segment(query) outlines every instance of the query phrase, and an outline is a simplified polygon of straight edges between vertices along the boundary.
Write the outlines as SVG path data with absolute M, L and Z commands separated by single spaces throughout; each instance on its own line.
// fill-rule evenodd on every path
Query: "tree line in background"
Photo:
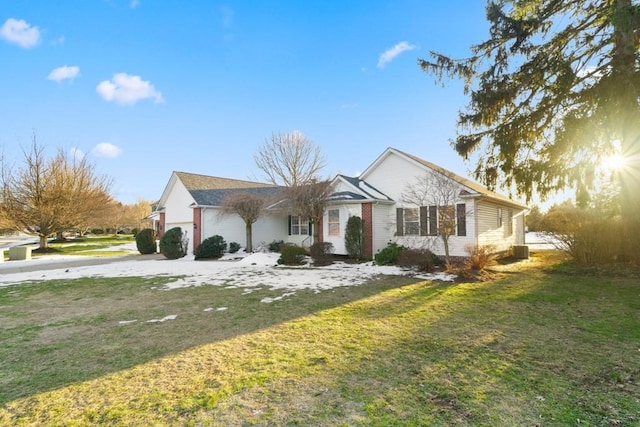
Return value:
M 63 238 L 65 231 L 83 234 L 91 230 L 110 231 L 114 233 L 124 229 L 130 230 L 147 226 L 144 219 L 151 213 L 151 203 L 141 200 L 134 204 L 123 204 L 113 199 L 109 193 L 111 181 L 108 177 L 96 173 L 93 165 L 84 157 L 80 158 L 68 155 L 59 149 L 53 157 L 47 157 L 43 146 L 38 144 L 34 135 L 30 149 L 23 151 L 23 163 L 19 166 L 8 164 L 4 159 L 0 159 L 0 229 L 18 231 L 39 236 L 40 242 L 40 250 L 47 251 L 48 241 L 52 236 Z

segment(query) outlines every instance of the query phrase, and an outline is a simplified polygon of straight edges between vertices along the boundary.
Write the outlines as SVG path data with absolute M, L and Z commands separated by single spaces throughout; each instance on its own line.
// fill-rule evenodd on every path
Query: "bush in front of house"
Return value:
M 136 240 L 136 246 L 138 251 L 142 254 L 153 254 L 157 251 L 156 242 L 156 235 L 155 230 L 150 228 L 146 228 L 139 231 L 135 236 Z
M 375 254 L 375 260 L 376 264 L 381 265 L 395 265 L 401 252 L 407 248 L 394 242 L 389 242 L 386 247 L 382 249 Z
M 176 259 L 184 257 L 187 253 L 188 249 L 188 240 L 186 237 L 186 232 L 182 231 L 181 227 L 175 227 L 166 231 L 160 241 L 160 252 L 168 259 Z
M 399 254 L 397 260 L 397 265 L 401 267 L 412 268 L 422 272 L 432 272 L 436 266 L 441 265 L 440 259 L 431 251 L 427 249 L 404 249 Z
M 345 248 L 348 255 L 356 261 L 363 259 L 363 222 L 361 218 L 357 216 L 350 216 L 347 222 L 345 230 Z
M 328 242 L 318 242 L 313 244 L 310 248 L 310 255 L 313 260 L 314 265 L 319 266 L 324 266 L 332 264 L 332 255 L 334 251 L 334 247 L 332 243 Z
M 227 244 L 222 236 L 218 235 L 214 235 L 205 239 L 198 247 L 195 253 L 195 260 L 204 259 L 216 259 L 220 258 L 224 254 L 227 249 Z
M 268 244 L 268 248 L 270 252 L 281 252 L 281 249 L 284 244 L 284 241 L 282 240 L 275 240 Z
M 497 255 L 496 250 L 494 245 L 479 245 L 467 244 L 465 247 L 465 251 L 468 255 L 464 262 L 464 268 L 468 270 L 477 271 L 482 271 L 492 265 L 496 264 Z
M 304 259 L 307 254 L 305 249 L 299 246 L 290 243 L 286 243 L 281 245 L 280 251 L 281 255 L 277 262 L 278 264 L 291 265 L 299 265 L 303 263 Z
M 232 242 L 230 243 L 229 244 L 229 253 L 235 253 L 239 251 L 241 247 L 242 246 L 238 243 L 236 242 Z

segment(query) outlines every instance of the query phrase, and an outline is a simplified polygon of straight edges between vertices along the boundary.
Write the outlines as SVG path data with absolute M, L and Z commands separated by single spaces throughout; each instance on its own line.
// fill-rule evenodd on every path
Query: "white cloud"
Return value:
M 54 69 L 51 71 L 47 78 L 47 79 L 59 82 L 63 80 L 69 79 L 73 79 L 79 75 L 80 70 L 78 66 L 69 66 L 65 65 Z
M 143 99 L 153 99 L 155 103 L 164 103 L 162 95 L 150 82 L 142 80 L 139 76 L 135 76 L 124 73 L 115 73 L 111 81 L 106 80 L 99 83 L 96 89 L 99 95 L 105 100 L 110 102 L 113 101 L 125 105 L 132 105 Z
M 402 41 L 391 48 L 382 53 L 379 58 L 377 66 L 378 68 L 382 68 L 386 64 L 390 62 L 402 53 L 406 51 L 414 50 L 417 46 L 410 44 L 406 41 Z
M 36 46 L 40 41 L 40 31 L 38 27 L 32 26 L 24 20 L 17 20 L 13 18 L 9 18 L 5 22 L 1 28 L 0 26 L 0 37 L 6 40 L 7 42 L 12 43 L 24 48 L 30 48 Z
M 122 150 L 117 146 L 107 142 L 103 142 L 98 144 L 93 148 L 92 153 L 97 157 L 115 158 L 121 154 Z

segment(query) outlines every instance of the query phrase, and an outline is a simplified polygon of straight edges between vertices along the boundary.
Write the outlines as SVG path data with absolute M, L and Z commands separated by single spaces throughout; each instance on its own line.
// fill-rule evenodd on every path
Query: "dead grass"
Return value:
M 245 295 L 241 289 L 206 286 L 168 291 L 162 289 L 163 278 L 82 280 L 16 286 L 0 290 L 0 318 L 2 322 L 0 358 L 0 423 L 25 425 L 393 425 L 638 425 L 640 409 L 639 284 L 628 277 L 595 278 L 542 269 L 554 254 L 540 254 L 528 262 L 497 266 L 493 281 L 450 284 L 423 282 L 411 283 L 405 278 L 386 278 L 366 286 L 342 288 L 317 294 L 301 292 L 271 304 L 260 303 L 261 298 L 278 295 L 264 288 Z M 177 313 L 176 320 L 152 324 L 145 321 Z M 135 320 L 135 324 L 119 325 L 118 320 Z

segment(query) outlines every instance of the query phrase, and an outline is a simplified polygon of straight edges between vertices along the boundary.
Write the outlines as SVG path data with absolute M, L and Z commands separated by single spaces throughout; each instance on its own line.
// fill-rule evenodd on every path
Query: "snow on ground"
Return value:
M 29 281 L 36 281 L 93 277 L 143 277 L 154 276 L 177 277 L 166 285 L 164 289 L 173 289 L 207 285 L 246 288 L 245 294 L 257 288 L 265 288 L 283 290 L 283 299 L 287 293 L 305 289 L 317 292 L 343 286 L 358 286 L 379 275 L 411 275 L 424 280 L 452 281 L 455 277 L 444 273 L 415 275 L 413 271 L 393 266 L 377 266 L 372 263 L 354 264 L 338 262 L 325 267 L 313 267 L 308 264 L 295 267 L 277 265 L 278 253 L 260 252 L 248 254 L 243 252 L 235 254 L 228 254 L 219 260 L 205 260 L 195 261 L 193 255 L 176 260 L 156 259 L 139 260 L 135 257 L 120 259 L 104 265 L 65 266 L 65 260 L 78 257 L 59 257 L 60 269 L 38 270 L 37 263 L 46 261 L 50 263 L 54 257 L 40 257 L 27 261 L 13 261 L 0 264 L 0 286 L 7 286 Z M 34 270 L 17 273 L 2 274 L 3 267 L 15 266 L 17 262 L 30 266 Z M 282 298 L 278 297 L 265 302 L 272 302 Z

